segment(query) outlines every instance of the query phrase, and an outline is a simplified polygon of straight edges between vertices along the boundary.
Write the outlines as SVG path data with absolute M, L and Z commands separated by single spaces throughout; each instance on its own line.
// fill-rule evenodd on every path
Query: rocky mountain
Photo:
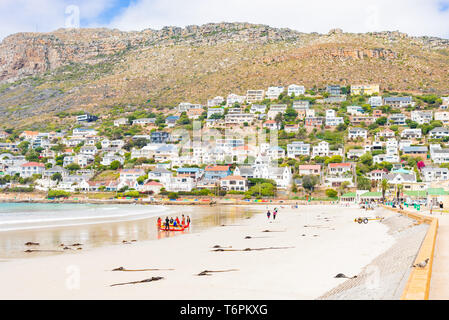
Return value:
M 429 37 L 412 37 L 399 32 L 385 32 L 362 34 L 350 34 L 338 29 L 332 30 L 327 34 L 303 33 L 288 29 L 278 29 L 267 26 L 244 23 L 217 23 L 183 28 L 167 27 L 160 30 L 149 29 L 138 32 L 127 32 L 105 29 L 62 29 L 49 33 L 20 33 L 9 36 L 0 43 L 0 118 L 5 125 L 47 124 L 49 119 L 56 121 L 55 113 L 83 110 L 106 115 L 112 106 L 133 104 L 144 107 L 155 106 L 173 106 L 183 101 L 205 103 L 206 99 L 219 95 L 225 96 L 230 93 L 245 94 L 247 89 L 257 89 L 275 85 L 303 84 L 307 87 L 321 87 L 331 83 L 349 84 L 356 83 L 380 83 L 383 90 L 425 93 L 447 94 L 449 90 L 449 40 Z

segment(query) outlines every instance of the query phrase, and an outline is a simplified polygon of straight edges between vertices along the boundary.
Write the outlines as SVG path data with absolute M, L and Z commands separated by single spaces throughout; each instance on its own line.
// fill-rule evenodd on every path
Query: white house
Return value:
M 372 107 L 381 107 L 383 104 L 383 98 L 380 96 L 373 96 L 369 98 L 368 103 Z
M 449 137 L 449 129 L 442 127 L 438 127 L 433 129 L 429 132 L 429 135 L 430 139 L 442 139 L 448 137 Z
M 247 91 L 246 100 L 249 104 L 250 103 L 258 102 L 264 100 L 265 95 L 265 91 L 263 90 L 249 90 Z
M 435 112 L 435 119 L 436 121 L 440 121 L 444 124 L 442 125 L 448 125 L 449 123 L 449 112 L 445 111 L 441 112 Z
M 250 124 L 254 121 L 255 117 L 254 114 L 248 114 L 244 113 L 236 114 L 230 114 L 228 113 L 225 117 L 225 124 L 228 125 L 240 125 L 246 123 Z
M 221 189 L 228 191 L 237 191 L 244 192 L 248 191 L 248 183 L 247 179 L 237 175 L 231 175 L 220 179 L 220 185 Z
M 290 158 L 295 158 L 301 156 L 309 156 L 310 154 L 310 144 L 307 144 L 301 141 L 295 141 L 290 144 L 287 145 L 287 156 Z
M 406 129 L 401 132 L 401 138 L 406 139 L 420 139 L 422 136 L 422 130 L 420 129 Z
M 364 111 L 362 107 L 358 106 L 348 106 L 347 109 L 347 113 L 351 115 L 363 115 Z
M 380 155 L 375 155 L 373 158 L 373 162 L 374 164 L 378 164 L 384 162 L 393 163 L 397 163 L 401 160 L 400 159 L 398 155 L 390 154 L 378 154 Z
M 212 99 L 208 100 L 207 105 L 208 107 L 212 107 L 221 105 L 225 100 L 223 97 L 219 96 L 216 97 Z
M 118 127 L 122 125 L 128 125 L 128 119 L 126 118 L 122 118 L 114 120 L 114 126 L 117 126 Z
M 383 138 L 381 137 L 388 138 L 394 138 L 395 136 L 395 132 L 392 130 L 387 128 L 387 129 L 380 131 L 377 133 L 376 134 L 376 138 Z
M 154 118 L 142 118 L 140 119 L 136 119 L 132 121 L 132 125 L 138 125 L 143 126 L 151 124 L 155 124 L 156 119 Z
M 449 161 L 449 149 L 445 149 L 441 148 L 442 147 L 438 145 L 438 146 L 433 145 L 432 147 L 431 145 L 430 152 L 431 158 L 434 163 L 439 164 L 448 163 Z
M 410 97 L 385 97 L 383 103 L 384 101 L 384 105 L 386 105 L 390 106 L 394 108 L 404 108 L 410 106 L 415 106 L 415 101 L 414 103 L 412 97 L 408 96 Z
M 80 149 L 80 154 L 87 155 L 95 156 L 98 151 L 98 150 L 96 146 L 82 146 Z
M 433 117 L 433 112 L 431 111 L 412 111 L 411 114 L 411 120 L 421 125 L 424 124 L 428 124 L 432 121 Z
M 295 97 L 306 94 L 305 93 L 305 87 L 303 86 L 301 86 L 293 84 L 288 87 L 288 91 L 287 91 L 289 96 L 295 95 Z
M 264 114 L 266 111 L 267 107 L 266 105 L 252 104 L 250 109 L 250 113 L 255 114 L 255 113 L 259 113 Z
M 348 139 L 351 140 L 355 140 L 359 138 L 366 139 L 367 139 L 368 132 L 366 129 L 360 128 L 350 128 L 348 131 Z
M 277 87 L 269 87 L 267 91 L 266 92 L 266 98 L 271 100 L 275 100 L 278 99 L 280 94 L 284 92 L 285 88 L 281 86 Z
M 312 158 L 319 157 L 325 157 L 329 156 L 330 149 L 329 147 L 329 143 L 325 141 L 323 141 L 318 144 L 318 145 L 313 147 L 312 152 Z
M 145 170 L 141 169 L 122 169 L 118 172 L 120 173 L 119 180 L 121 182 L 135 182 L 137 179 L 138 178 L 144 175 L 145 175 Z
M 45 170 L 45 165 L 42 163 L 33 162 L 29 162 L 21 165 L 19 171 L 20 169 L 20 176 L 24 178 L 29 177 L 30 177 L 34 174 L 43 174 L 43 173 Z
M 233 106 L 234 104 L 238 104 L 240 105 L 244 103 L 247 97 L 245 96 L 240 96 L 232 93 L 228 95 L 226 101 L 226 106 L 229 107 Z
M 209 118 L 213 115 L 220 115 L 220 116 L 224 114 L 224 108 L 220 107 L 209 107 L 207 113 L 207 118 Z
M 278 105 L 271 105 L 267 115 L 268 119 L 273 119 L 279 114 L 283 114 L 285 113 L 287 109 L 287 105 L 285 104 L 282 104 Z
M 178 110 L 180 113 L 189 111 L 191 109 L 201 109 L 204 107 L 200 104 L 192 104 L 188 102 L 183 102 L 178 105 Z
M 426 167 L 421 170 L 421 175 L 422 179 L 424 182 L 445 181 L 449 180 L 449 169 L 447 168 L 438 168 Z

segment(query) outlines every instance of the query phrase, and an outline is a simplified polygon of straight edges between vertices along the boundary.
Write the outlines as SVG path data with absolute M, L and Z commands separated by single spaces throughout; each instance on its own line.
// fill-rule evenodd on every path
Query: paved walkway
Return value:
M 434 300 L 444 300 L 449 299 L 449 216 L 446 215 L 439 218 L 439 226 L 437 236 L 433 267 L 432 272 L 429 299 Z
M 425 215 L 431 217 L 435 217 L 439 219 L 439 225 L 436 242 L 434 257 L 429 296 L 429 300 L 445 300 L 449 299 L 449 213 L 444 213 L 442 214 L 436 209 L 431 216 L 428 210 L 419 212 L 413 209 L 409 209 L 408 211 Z

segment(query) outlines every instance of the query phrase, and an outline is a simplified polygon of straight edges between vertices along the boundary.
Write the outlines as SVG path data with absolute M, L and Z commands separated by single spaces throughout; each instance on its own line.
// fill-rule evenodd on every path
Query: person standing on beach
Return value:
M 158 229 L 159 228 L 161 228 L 161 225 L 162 221 L 160 217 L 158 217 L 157 222 Z
M 273 220 L 277 219 L 276 218 L 277 213 L 278 213 L 277 209 L 275 209 L 273 213 Z
M 178 217 L 176 217 L 176 220 L 175 220 L 178 227 L 180 224 L 180 222 Z
M 169 220 L 168 215 L 165 220 L 165 230 L 167 230 L 168 232 L 169 228 Z
M 267 217 L 269 221 L 271 214 L 270 210 L 269 209 L 267 212 Z
M 190 226 L 190 223 L 191 221 L 189 216 L 187 216 L 187 225 Z
M 182 215 L 182 223 L 181 221 L 183 227 L 184 225 L 185 227 L 185 217 L 183 213 Z

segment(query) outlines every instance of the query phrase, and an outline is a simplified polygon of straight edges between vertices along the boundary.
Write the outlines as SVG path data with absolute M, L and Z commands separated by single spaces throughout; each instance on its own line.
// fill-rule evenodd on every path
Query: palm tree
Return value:
M 383 179 L 381 183 L 382 195 L 383 202 L 385 202 L 385 194 L 386 192 L 389 188 L 390 187 L 388 181 L 385 179 Z
M 403 185 L 399 184 L 397 186 L 397 201 L 399 202 L 400 195 L 403 189 Z

